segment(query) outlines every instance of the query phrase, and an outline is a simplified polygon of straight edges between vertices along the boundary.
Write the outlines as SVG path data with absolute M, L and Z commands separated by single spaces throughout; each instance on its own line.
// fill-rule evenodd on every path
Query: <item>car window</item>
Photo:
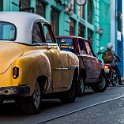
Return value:
M 81 54 L 86 54 L 86 52 L 85 45 L 83 40 L 79 40 L 79 42 L 80 50 Z
M 74 46 L 73 48 L 73 43 L 72 39 L 66 38 L 62 38 L 61 41 L 60 46 L 61 50 L 69 51 L 73 52 Z
M 61 41 L 61 38 L 56 38 L 56 42 L 60 48 Z
M 89 44 L 88 43 L 84 41 L 86 47 L 87 53 L 88 55 L 92 55 L 93 57 L 93 54 Z
M 16 29 L 15 25 L 12 24 L 7 22 L 0 22 L 0 40 L 3 40 L 14 41 L 16 37 Z
M 43 42 L 42 39 L 42 35 L 41 37 L 42 33 L 42 30 L 40 22 L 38 22 L 34 24 L 32 32 L 32 42 L 33 44 L 38 43 L 42 43 Z
M 44 36 L 46 40 L 47 43 L 52 43 L 53 41 L 52 32 L 50 26 L 47 24 L 43 24 L 43 30 Z

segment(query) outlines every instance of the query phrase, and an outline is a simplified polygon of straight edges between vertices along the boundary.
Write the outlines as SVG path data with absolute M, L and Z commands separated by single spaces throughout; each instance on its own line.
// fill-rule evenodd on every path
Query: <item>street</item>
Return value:
M 64 123 L 69 124 L 124 124 L 124 98 L 120 98 L 116 100 L 114 100 L 107 102 L 97 105 L 94 106 L 80 111 L 64 117 L 50 121 L 47 123 L 45 124 L 59 124 L 57 123 L 66 124 Z
M 35 115 L 24 115 L 24 114 L 21 110 L 14 102 L 6 103 L 0 106 L 0 123 L 3 124 L 28 124 L 26 123 L 35 124 L 39 124 L 43 123 L 48 124 L 52 124 L 52 123 L 56 124 L 60 123 L 61 124 L 74 124 L 72 123 L 81 124 L 101 124 L 105 123 L 110 124 L 114 123 L 119 124 L 123 123 L 124 109 L 124 86 L 118 86 L 116 87 L 108 87 L 108 88 L 105 92 L 101 93 L 94 93 L 91 89 L 87 89 L 85 95 L 81 97 L 78 97 L 74 103 L 70 104 L 62 104 L 58 99 L 56 100 L 43 100 L 43 102 L 42 109 L 40 113 Z

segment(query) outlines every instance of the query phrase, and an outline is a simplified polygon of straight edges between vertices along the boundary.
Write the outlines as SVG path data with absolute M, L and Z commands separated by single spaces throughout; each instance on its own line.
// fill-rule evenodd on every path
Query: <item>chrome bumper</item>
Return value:
M 26 86 L 18 86 L 4 87 L 0 87 L 0 96 L 8 96 L 15 95 L 19 96 L 24 95 L 28 93 L 30 93 L 30 86 L 28 85 L 24 85 Z

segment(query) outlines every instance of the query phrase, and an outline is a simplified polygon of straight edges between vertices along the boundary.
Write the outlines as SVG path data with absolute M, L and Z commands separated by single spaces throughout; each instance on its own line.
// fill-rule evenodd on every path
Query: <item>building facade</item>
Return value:
M 110 41 L 110 0 L 86 0 L 86 4 L 83 6 L 79 6 L 76 2 L 76 0 L 1 0 L 0 7 L 0 11 L 24 11 L 33 12 L 38 14 L 44 17 L 52 24 L 52 28 L 56 36 L 57 35 L 72 35 L 79 36 L 83 37 L 87 39 L 91 37 L 92 37 L 92 46 L 95 52 L 97 52 L 98 51 L 100 46 L 105 46 L 108 41 Z
M 115 41 L 115 50 L 117 54 L 117 56 L 118 54 L 121 60 L 120 64 L 119 62 L 118 65 L 118 66 L 121 72 L 121 75 L 124 76 L 124 71 L 123 66 L 124 68 L 123 63 L 124 65 L 123 60 L 124 60 L 123 49 L 124 49 L 123 46 L 124 46 L 123 43 L 123 33 L 122 18 L 122 0 L 115 0 L 115 38 L 116 36 Z
M 123 70 L 124 65 L 123 58 L 124 60 L 123 49 L 124 49 L 123 46 L 124 46 L 123 39 L 123 35 L 122 31 L 123 33 L 122 18 L 122 0 L 111 0 L 111 4 L 110 9 L 111 7 L 110 11 L 111 13 L 110 17 L 111 15 L 111 41 L 114 47 L 113 49 L 116 53 L 120 57 L 121 61 L 122 62 L 118 63 L 118 66 L 122 76 L 124 77 L 124 68 Z
M 96 54 L 98 52 L 100 47 L 102 46 L 106 48 L 106 44 L 111 41 L 114 45 L 114 49 L 121 59 L 121 63 L 119 64 L 118 65 L 122 75 L 123 75 L 124 70 L 123 69 L 123 60 L 124 56 L 122 52 L 119 52 L 123 50 L 123 45 L 122 24 L 122 0 L 86 0 L 86 2 L 83 6 L 79 6 L 76 2 L 76 0 L 1 0 L 0 3 L 0 11 L 24 11 L 36 13 L 42 16 L 48 20 L 51 24 L 55 35 L 71 35 L 80 36 L 84 38 L 88 39 L 92 38 L 92 47 Z

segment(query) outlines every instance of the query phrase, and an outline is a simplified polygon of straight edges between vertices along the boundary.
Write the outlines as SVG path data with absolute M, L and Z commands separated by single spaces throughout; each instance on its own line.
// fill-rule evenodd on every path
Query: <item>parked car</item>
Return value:
M 38 112 L 41 107 L 41 99 L 45 96 L 52 94 L 54 97 L 54 94 L 59 94 L 58 97 L 63 103 L 70 102 L 74 102 L 76 96 L 77 84 L 79 68 L 79 62 L 78 58 L 75 54 L 68 52 L 60 50 L 54 36 L 49 23 L 42 17 L 38 15 L 24 12 L 0 12 L 0 70 L 0 97 L 1 103 L 6 99 L 12 98 L 21 105 L 24 112 L 29 114 Z
M 95 55 L 88 41 L 89 40 L 84 39 L 80 37 L 72 36 L 55 36 L 56 40 L 59 45 L 61 50 L 66 51 L 70 51 L 74 53 L 78 56 L 79 60 L 80 80 L 80 87 L 79 94 L 80 94 L 84 93 L 85 87 L 86 86 L 91 86 L 92 89 L 96 92 L 101 92 L 105 91 L 107 87 L 107 83 L 105 74 L 102 63 Z

